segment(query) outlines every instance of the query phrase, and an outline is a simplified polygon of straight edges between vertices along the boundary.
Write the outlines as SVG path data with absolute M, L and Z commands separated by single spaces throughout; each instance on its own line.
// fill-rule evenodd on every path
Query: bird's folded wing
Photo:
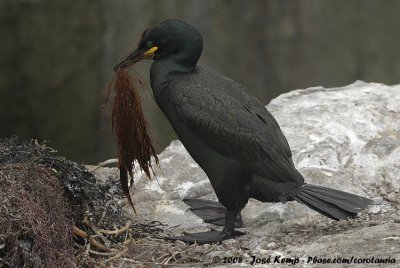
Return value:
M 269 112 L 262 106 L 246 101 L 246 98 L 239 99 L 235 96 L 228 95 L 215 89 L 209 90 L 203 88 L 202 90 L 179 93 L 181 99 L 175 102 L 175 106 L 180 117 L 191 130 L 201 139 L 213 149 L 223 155 L 234 159 L 241 163 L 247 163 L 252 167 L 258 170 L 261 175 L 276 176 L 273 180 L 282 181 L 293 181 L 296 179 L 290 177 L 297 172 L 294 167 L 292 162 L 290 149 L 286 139 L 280 129 L 278 124 Z

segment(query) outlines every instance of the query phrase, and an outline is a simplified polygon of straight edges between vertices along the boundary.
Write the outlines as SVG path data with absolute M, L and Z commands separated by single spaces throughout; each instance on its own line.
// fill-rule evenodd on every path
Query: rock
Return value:
M 355 229 L 349 232 L 323 236 L 310 243 L 305 242 L 302 246 L 297 245 L 287 247 L 287 250 L 292 250 L 292 256 L 306 256 L 333 258 L 349 258 L 353 257 L 358 258 L 386 258 L 397 259 L 396 264 L 391 267 L 397 267 L 399 261 L 400 253 L 397 251 L 399 243 L 400 226 L 392 223 L 388 223 L 382 225 L 357 229 Z M 398 234 L 394 236 L 393 234 Z
M 326 89 L 320 87 L 293 91 L 282 95 L 272 101 L 267 107 L 276 118 L 289 142 L 293 153 L 293 160 L 307 182 L 331 187 L 370 197 L 378 197 L 379 188 L 397 195 L 400 185 L 397 176 L 400 172 L 400 101 L 399 86 L 388 86 L 372 83 L 357 82 L 346 87 Z M 179 141 L 173 141 L 167 149 L 160 154 L 160 166 L 156 169 L 157 179 L 150 182 L 142 172 L 137 172 L 135 178 L 135 186 L 133 198 L 141 217 L 157 220 L 172 226 L 179 225 L 173 232 L 179 233 L 183 230 L 190 231 L 207 228 L 200 219 L 190 212 L 181 200 L 188 197 L 199 197 L 217 200 L 205 174 L 191 158 Z M 246 232 L 256 235 L 268 235 L 279 232 L 282 227 L 281 222 L 302 224 L 316 218 L 324 220 L 323 216 L 295 202 L 267 204 L 251 200 L 243 211 Z M 391 206 L 384 203 L 371 207 L 369 213 L 378 213 L 383 205 Z
M 389 236 L 400 232 L 399 224 L 388 224 L 398 212 L 398 206 L 400 183 L 398 176 L 400 169 L 400 85 L 392 86 L 358 81 L 348 86 L 339 88 L 326 88 L 318 87 L 293 91 L 282 95 L 272 101 L 267 107 L 279 123 L 291 147 L 295 164 L 308 183 L 326 186 L 385 201 L 373 206 L 354 221 L 346 221 L 334 222 L 298 203 L 294 202 L 269 204 L 251 200 L 242 212 L 246 235 L 236 239 L 253 254 L 272 248 L 289 257 L 314 255 L 323 256 L 333 256 L 331 252 L 338 254 L 364 256 L 388 256 L 392 253 L 400 257 L 399 253 L 387 248 L 389 240 L 383 240 L 385 235 Z M 184 198 L 203 198 L 217 200 L 206 175 L 192 159 L 179 141 L 173 141 L 168 148 L 159 155 L 160 165 L 156 170 L 157 178 L 150 182 L 142 172 L 136 170 L 133 199 L 140 218 L 159 221 L 172 227 L 169 231 L 174 234 L 204 230 L 211 228 L 188 210 L 187 206 L 180 201 Z

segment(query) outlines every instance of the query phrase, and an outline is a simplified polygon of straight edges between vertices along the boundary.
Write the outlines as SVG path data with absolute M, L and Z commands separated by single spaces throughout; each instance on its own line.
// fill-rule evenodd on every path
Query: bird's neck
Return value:
M 168 56 L 159 59 L 153 62 L 150 73 L 151 83 L 155 98 L 161 94 L 163 90 L 168 84 L 170 78 L 170 74 L 175 72 L 188 73 L 193 72 L 202 53 L 203 48 L 203 44 L 201 35 L 196 31 L 191 33 L 187 35 L 189 37 L 183 42 L 181 42 L 177 48 L 175 53 L 169 53 Z
M 196 65 L 190 66 L 186 66 L 179 63 L 176 61 L 170 59 L 172 58 L 167 58 L 165 59 L 161 59 L 157 61 L 153 62 L 150 72 L 150 78 L 151 84 L 155 98 L 161 94 L 164 89 L 168 84 L 169 80 L 171 79 L 170 74 L 175 72 L 190 73 L 195 69 Z

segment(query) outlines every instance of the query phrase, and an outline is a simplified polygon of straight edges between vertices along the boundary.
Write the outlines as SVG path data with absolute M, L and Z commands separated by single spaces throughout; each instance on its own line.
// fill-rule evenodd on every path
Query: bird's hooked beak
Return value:
M 123 69 L 140 61 L 144 59 L 152 59 L 154 55 L 158 48 L 157 46 L 154 46 L 149 49 L 145 51 L 136 49 L 136 50 L 129 54 L 123 61 L 119 63 L 114 67 L 114 71 L 117 71 Z

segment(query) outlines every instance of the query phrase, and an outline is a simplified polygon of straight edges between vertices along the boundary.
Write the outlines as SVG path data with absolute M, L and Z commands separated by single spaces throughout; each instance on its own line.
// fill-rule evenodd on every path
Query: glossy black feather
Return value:
M 244 86 L 218 73 L 197 65 L 202 51 L 202 38 L 198 30 L 181 20 L 168 20 L 153 27 L 144 33 L 138 49 L 142 49 L 143 45 L 150 41 L 157 47 L 150 73 L 152 88 L 156 102 L 164 113 L 188 152 L 206 173 L 217 196 L 219 201 L 226 209 L 225 223 L 223 232 L 209 232 L 173 238 L 191 242 L 205 242 L 218 241 L 235 236 L 234 226 L 240 211 L 251 198 L 266 202 L 283 202 L 295 200 L 333 219 L 352 217 L 371 203 L 369 199 L 327 188 L 305 184 L 302 176 L 296 169 L 292 160 L 292 155 L 289 145 L 276 120 L 258 99 L 246 90 Z M 220 220 L 221 211 L 202 200 L 191 200 L 187 203 L 206 221 L 215 222 Z M 214 213 L 209 211 L 215 209 Z
M 302 178 L 294 166 L 291 158 L 292 156 L 288 143 L 277 122 L 260 101 L 251 94 L 242 86 L 234 81 L 214 72 L 202 67 L 197 67 L 193 73 L 174 73 L 169 76 L 171 81 L 165 89 L 170 101 L 174 106 L 179 119 L 214 150 L 225 156 L 237 161 L 250 171 L 267 179 L 278 182 L 303 182 Z

